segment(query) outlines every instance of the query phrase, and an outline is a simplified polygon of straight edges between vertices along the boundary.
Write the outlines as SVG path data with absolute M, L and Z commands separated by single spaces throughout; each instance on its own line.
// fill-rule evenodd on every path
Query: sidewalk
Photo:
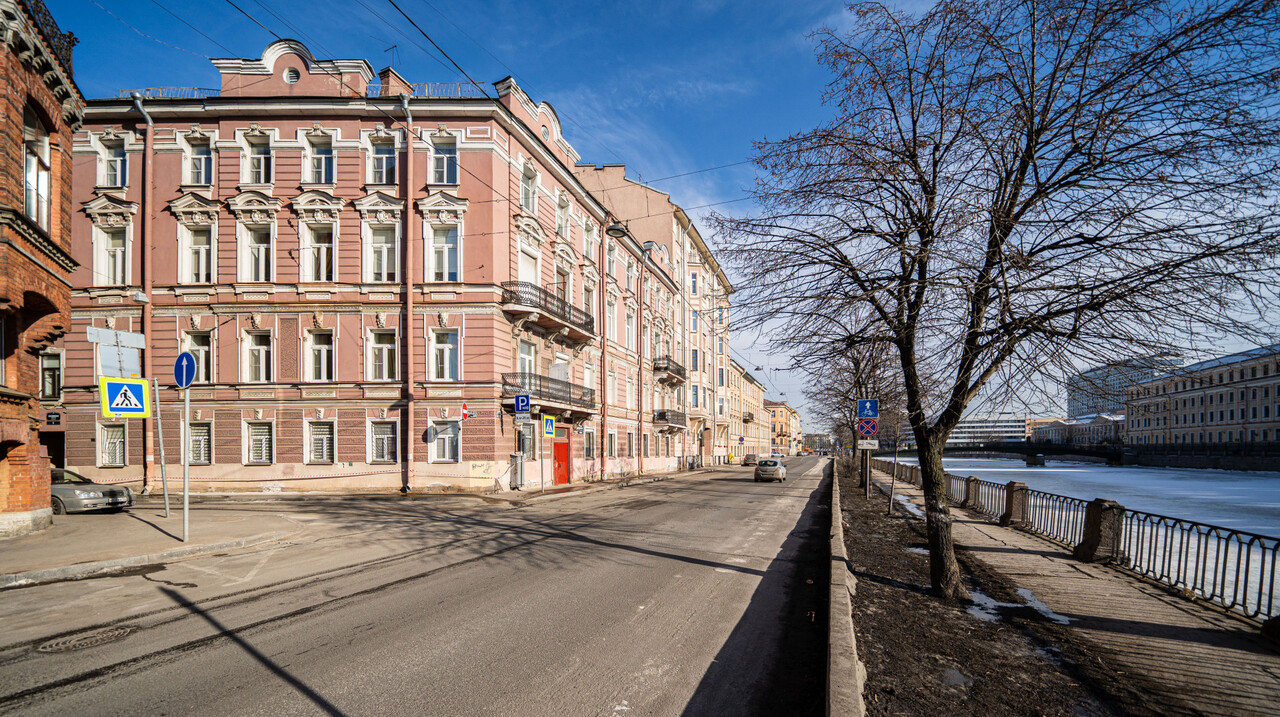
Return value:
M 710 468 L 637 478 L 555 486 L 539 492 L 536 488 L 494 494 L 442 493 L 258 493 L 192 493 L 188 542 L 182 542 L 181 494 L 170 494 L 170 518 L 164 518 L 164 500 L 160 494 L 140 495 L 134 506 L 121 513 L 87 514 L 55 516 L 53 526 L 43 531 L 0 541 L 0 589 L 86 577 L 98 573 L 150 565 L 201 555 L 247 548 L 293 537 L 304 529 L 304 525 L 287 517 L 293 503 L 305 500 L 342 501 L 378 500 L 412 502 L 469 499 L 479 503 L 515 506 L 570 494 L 619 488 L 705 472 Z M 275 513 L 252 508 L 248 504 L 274 504 Z
M 1034 596 L 1026 602 L 1054 622 L 1067 622 L 1063 633 L 1108 656 L 1111 666 L 1151 698 L 1151 707 L 1162 714 L 1274 715 L 1280 712 L 1280 647 L 1260 636 L 1256 625 L 1174 594 L 1108 566 L 1074 561 L 1068 549 L 1029 533 L 1002 527 L 952 507 L 954 542 Z M 893 493 L 906 497 L 923 512 L 921 489 L 898 481 Z M 879 471 L 872 472 L 886 494 L 891 476 Z M 1049 612 L 1033 603 L 1037 598 Z M 975 595 L 980 607 L 985 596 Z

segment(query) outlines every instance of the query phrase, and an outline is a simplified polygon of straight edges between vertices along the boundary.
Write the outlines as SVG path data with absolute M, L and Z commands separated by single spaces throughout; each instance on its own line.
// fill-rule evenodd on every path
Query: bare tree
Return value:
M 739 318 L 753 317 L 814 367 L 859 346 L 889 344 L 895 350 L 924 478 L 933 593 L 948 599 L 967 596 L 954 557 L 941 449 L 968 406 L 981 391 L 1010 390 L 1077 365 L 1170 349 L 1200 333 L 1258 337 L 1278 289 L 1276 200 L 1280 13 L 1274 0 L 944 0 L 922 16 L 911 16 L 874 4 L 852 5 L 853 29 L 846 35 L 821 31 L 819 59 L 835 73 L 825 98 L 836 116 L 823 126 L 776 141 L 758 142 L 757 217 L 716 219 L 738 277 Z

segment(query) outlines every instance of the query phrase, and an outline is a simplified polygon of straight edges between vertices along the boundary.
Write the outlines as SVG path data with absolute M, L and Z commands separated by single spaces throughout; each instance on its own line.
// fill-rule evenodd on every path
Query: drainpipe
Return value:
M 142 214 L 142 256 L 143 290 L 146 300 L 142 305 L 142 332 L 148 341 L 152 338 L 152 254 L 153 174 L 152 158 L 154 127 L 152 118 L 143 107 L 141 93 L 133 92 L 132 97 L 135 110 L 141 114 L 147 125 L 144 143 L 142 202 L 144 210 Z M 155 450 L 154 427 L 156 418 L 144 420 L 144 452 L 145 456 L 143 493 L 148 493 L 155 473 Z M 143 348 L 143 378 L 151 378 L 155 376 L 153 369 L 153 349 Z M 158 417 L 160 409 L 157 404 L 154 411 Z
M 405 400 L 407 413 L 405 451 L 407 466 L 401 493 L 408 493 L 414 481 L 415 475 L 414 447 L 416 440 L 416 426 L 414 404 L 415 366 L 414 362 L 415 336 L 416 327 L 414 319 L 414 263 L 415 229 L 416 225 L 413 200 L 413 157 L 414 127 L 407 94 L 401 94 L 400 99 L 407 129 L 404 196 L 405 200 L 405 239 L 403 276 L 405 284 L 405 327 L 403 331 L 405 356 Z
M 644 282 L 647 269 L 647 248 L 642 255 L 641 262 L 641 270 L 637 279 L 638 311 L 636 326 L 639 335 L 634 337 L 636 341 L 638 360 L 638 390 L 639 394 L 637 402 L 638 412 L 637 421 L 640 444 L 637 448 L 638 473 L 644 475 L 644 438 L 648 437 L 645 427 L 644 390 L 645 380 L 644 360 L 645 356 L 644 345 Z

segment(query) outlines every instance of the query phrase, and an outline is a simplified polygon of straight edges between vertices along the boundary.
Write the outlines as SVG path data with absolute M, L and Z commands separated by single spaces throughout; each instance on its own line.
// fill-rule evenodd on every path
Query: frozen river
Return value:
M 1280 536 L 1280 473 L 1148 467 L 1112 467 L 1098 464 L 1049 461 L 1045 467 L 1027 467 L 1023 460 L 1001 459 L 945 458 L 943 464 L 949 473 L 997 482 L 1022 481 L 1032 489 L 1084 499 L 1109 498 L 1130 509 L 1190 520 L 1271 536 Z M 902 462 L 914 464 L 916 459 L 903 457 Z

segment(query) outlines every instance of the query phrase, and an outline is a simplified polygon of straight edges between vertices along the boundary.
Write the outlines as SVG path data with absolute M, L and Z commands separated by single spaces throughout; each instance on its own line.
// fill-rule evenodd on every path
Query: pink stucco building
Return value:
M 522 453 L 525 486 L 594 479 L 609 474 L 666 471 L 701 459 L 686 418 L 683 249 L 667 243 L 649 245 L 574 175 L 580 158 L 564 138 L 554 109 L 532 101 L 509 77 L 488 89 L 466 84 L 411 84 L 389 68 L 376 75 L 364 60 L 319 60 L 295 40 L 270 44 L 259 59 L 216 59 L 220 89 L 161 88 L 88 103 L 85 123 L 74 136 L 72 327 L 53 353 L 64 374 L 60 393 L 44 406 L 63 415 L 66 466 L 104 482 L 157 479 L 161 453 L 155 420 L 102 418 L 96 377 L 118 370 L 116 352 L 85 340 L 87 326 L 145 334 L 139 373 L 159 378 L 164 458 L 172 476 L 180 462 L 181 392 L 173 388 L 172 364 L 181 350 L 196 356 L 198 376 L 191 390 L 191 479 L 199 487 L 289 489 L 389 488 L 486 490 L 513 484 L 512 454 Z M 530 395 L 534 424 L 517 423 L 513 399 Z M 540 417 L 555 417 L 554 436 L 544 436 Z

